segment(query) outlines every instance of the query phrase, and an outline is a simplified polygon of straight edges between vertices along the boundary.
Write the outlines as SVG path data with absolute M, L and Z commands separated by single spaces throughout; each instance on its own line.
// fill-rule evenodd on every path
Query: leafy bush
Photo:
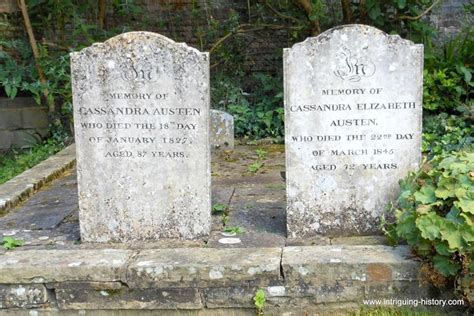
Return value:
M 218 75 L 216 80 L 213 82 L 212 95 L 213 105 L 234 115 L 235 134 L 239 136 L 246 136 L 255 138 L 272 137 L 282 137 L 284 130 L 284 118 L 283 99 L 282 84 L 279 78 L 273 77 L 267 74 L 259 73 L 254 75 L 249 86 L 250 92 L 245 92 L 239 84 L 223 75 Z
M 473 71 L 472 67 L 473 63 L 474 39 L 474 29 L 470 28 L 465 32 L 461 32 L 455 37 L 443 45 L 441 51 L 432 53 L 426 53 L 425 58 L 423 105 L 424 109 L 436 113 L 443 112 L 463 111 L 464 105 L 471 106 L 472 88 L 474 85 L 472 78 Z
M 425 116 L 423 126 L 422 150 L 430 158 L 443 153 L 449 153 L 453 151 L 459 151 L 465 148 L 471 147 L 474 142 L 474 138 L 473 121 L 461 116 L 449 115 L 446 113 L 442 113 L 438 115 Z
M 12 40 L 8 41 L 0 41 L 0 84 L 3 88 L 0 95 L 4 94 L 8 97 L 13 99 L 20 94 L 24 95 L 25 94 L 33 96 L 37 104 L 41 103 L 42 92 L 44 88 L 39 81 L 31 51 L 28 43 L 23 40 Z
M 459 283 L 474 272 L 474 245 L 474 151 L 462 151 L 437 156 L 427 164 L 417 173 L 410 173 L 408 177 L 400 182 L 401 192 L 396 202 L 396 206 L 393 210 L 395 214 L 395 222 L 385 227 L 387 236 L 394 242 L 406 241 L 418 255 L 427 260 L 433 271 L 447 278 L 456 278 Z

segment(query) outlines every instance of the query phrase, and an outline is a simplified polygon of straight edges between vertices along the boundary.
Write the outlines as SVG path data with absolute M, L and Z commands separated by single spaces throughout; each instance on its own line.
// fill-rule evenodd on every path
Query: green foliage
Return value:
M 31 94 L 39 105 L 44 87 L 37 78 L 37 74 L 32 55 L 28 42 L 24 40 L 0 41 L 0 83 L 3 87 L 3 91 L 6 96 L 13 99 L 18 95 Z
M 223 226 L 226 226 L 228 222 L 229 218 L 229 217 L 228 213 L 222 213 L 221 218 L 221 219 Z
M 257 155 L 258 160 L 265 160 L 266 158 L 266 156 L 267 152 L 263 149 L 260 148 L 255 151 Z
M 440 51 L 434 55 L 429 53 L 426 57 L 424 76 L 423 106 L 425 110 L 436 113 L 443 112 L 452 112 L 456 110 L 459 112 L 464 112 L 473 105 L 471 99 L 474 83 L 472 80 L 473 69 L 472 67 L 474 60 L 472 53 L 474 50 L 474 29 L 470 28 L 464 32 L 460 32 L 456 37 L 445 43 Z
M 248 166 L 248 170 L 252 173 L 257 173 L 264 165 L 264 163 L 260 161 L 256 161 Z
M 270 1 L 249 2 L 247 12 L 230 10 L 227 19 L 215 19 L 211 13 L 205 17 L 207 23 L 202 23 L 202 9 L 197 1 L 192 3 L 191 18 L 197 23 L 192 36 L 198 40 L 201 51 L 211 51 L 211 93 L 213 105 L 234 115 L 236 136 L 255 138 L 271 137 L 281 139 L 284 132 L 283 92 L 280 68 L 273 73 L 254 72 L 255 45 L 249 45 L 257 40 L 280 31 L 288 33 L 288 45 L 306 38 L 314 29 L 314 22 L 319 20 L 321 31 L 340 24 L 341 12 L 330 12 L 333 5 L 326 1 L 311 0 L 312 12 L 306 12 L 294 1 Z M 167 29 L 168 36 L 183 41 L 168 25 L 176 22 L 171 19 L 157 23 L 138 0 L 114 0 L 108 2 L 108 16 L 106 26 L 101 29 L 97 20 L 98 10 L 97 1 L 87 0 L 27 0 L 29 14 L 40 45 L 41 64 L 48 82 L 44 85 L 40 83 L 27 39 L 0 42 L 0 83 L 3 87 L 3 94 L 12 98 L 18 95 L 32 95 L 38 103 L 47 103 L 43 96 L 44 89 L 48 89 L 50 98 L 55 100 L 59 113 L 51 117 L 51 126 L 55 132 L 61 133 L 71 127 L 72 113 L 69 67 L 69 52 L 78 50 L 95 42 L 99 42 L 117 34 L 133 30 Z M 432 0 L 368 0 L 363 3 L 351 0 L 352 22 L 373 25 L 389 33 L 396 33 L 425 45 L 425 64 L 424 109 L 433 114 L 444 112 L 458 114 L 471 108 L 473 29 L 469 28 L 437 50 L 434 46 L 436 33 L 426 20 L 418 17 L 432 4 Z M 281 65 L 281 50 L 275 50 L 275 65 Z M 22 18 L 18 15 L 19 25 Z
M 257 160 L 248 166 L 248 170 L 252 173 L 257 173 L 264 165 L 264 161 L 266 158 L 266 154 L 268 153 L 264 150 L 260 148 L 255 151 L 255 152 L 257 155 Z
M 423 125 L 422 151 L 428 154 L 428 157 L 431 158 L 437 155 L 454 151 L 459 151 L 465 148 L 471 147 L 474 142 L 473 120 L 468 117 L 449 115 L 446 113 L 442 113 L 437 115 L 425 115 Z
M 260 289 L 258 289 L 253 299 L 254 300 L 254 304 L 257 310 L 258 315 L 259 314 L 263 314 L 263 310 L 265 305 L 266 298 L 264 290 Z
M 53 137 L 42 143 L 36 144 L 32 148 L 21 150 L 13 149 L 6 153 L 7 154 L 0 155 L 0 184 L 5 182 L 49 157 L 50 156 L 56 153 L 65 147 L 64 140 Z
M 229 219 L 229 214 L 230 208 L 229 210 L 229 205 L 221 204 L 222 203 L 217 203 L 212 206 L 212 214 L 217 215 L 221 215 L 221 219 L 223 226 L 227 226 L 226 225 Z
M 245 231 L 245 229 L 241 227 L 237 226 L 232 226 L 234 227 L 228 227 L 224 229 L 224 232 L 229 233 L 239 234 L 243 234 Z
M 58 0 L 27 0 L 30 19 L 38 40 L 38 47 L 40 55 L 39 63 L 47 81 L 44 85 L 40 82 L 32 52 L 26 37 L 20 40 L 8 40 L 0 41 L 0 83 L 3 87 L 1 94 L 13 98 L 19 95 L 24 96 L 33 96 L 37 104 L 45 105 L 54 100 L 58 112 L 50 116 L 50 129 L 53 134 L 72 133 L 72 104 L 69 57 L 69 51 L 78 51 L 82 48 L 133 28 L 138 14 L 142 13 L 141 7 L 132 0 L 112 0 L 112 8 L 117 15 L 121 17 L 121 22 L 119 26 L 106 29 L 100 29 L 97 22 L 98 10 L 97 1 Z M 19 14 L 16 20 L 20 28 L 22 23 L 21 17 Z M 142 26 L 149 20 L 145 18 L 139 20 Z M 48 93 L 48 100 L 45 100 L 43 92 L 47 89 Z
M 424 311 L 423 308 L 418 307 L 417 310 L 413 310 L 413 308 L 403 307 L 376 307 L 372 308 L 363 306 L 358 311 L 350 313 L 349 315 L 354 316 L 437 316 L 443 314 L 435 312 L 432 310 L 428 310 Z
M 9 236 L 4 236 L 0 241 L 0 243 L 5 249 L 10 250 L 23 245 L 24 243 L 24 241 L 17 239 L 14 238 Z
M 386 233 L 392 240 L 399 241 L 405 240 L 419 256 L 426 259 L 437 272 L 446 277 L 459 276 L 466 273 L 474 273 L 472 262 L 474 251 L 473 243 L 474 239 L 474 150 L 438 155 L 417 173 L 412 173 L 400 182 L 401 192 L 396 203 L 396 208 L 392 208 L 395 216 L 395 222 L 385 226 Z
M 249 92 L 244 92 L 244 89 L 235 81 L 228 78 L 221 74 L 217 76 L 215 81 L 213 81 L 211 90 L 213 103 L 219 108 L 234 115 L 235 134 L 239 136 L 247 136 L 252 138 L 275 137 L 282 137 L 284 130 L 284 124 L 283 95 L 281 81 L 267 74 L 260 73 L 253 76 L 249 83 Z
M 227 205 L 222 204 L 218 203 L 217 203 L 212 206 L 212 213 L 215 214 L 221 214 L 227 212 Z

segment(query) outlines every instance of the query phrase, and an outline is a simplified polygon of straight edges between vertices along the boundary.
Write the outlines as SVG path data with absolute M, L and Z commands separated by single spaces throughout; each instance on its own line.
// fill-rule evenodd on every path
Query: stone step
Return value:
M 266 306 L 280 311 L 301 306 L 312 308 L 332 303 L 361 305 L 364 299 L 388 298 L 425 298 L 432 297 L 427 287 L 420 287 L 418 274 L 419 262 L 413 259 L 407 246 L 392 247 L 379 245 L 373 246 L 322 246 L 220 249 L 214 248 L 148 249 L 138 250 L 110 248 L 94 249 L 89 245 L 80 249 L 68 250 L 15 250 L 0 254 L 0 308 L 55 308 L 61 310 L 142 309 L 179 309 L 254 308 L 253 298 L 258 288 L 265 291 L 267 301 Z

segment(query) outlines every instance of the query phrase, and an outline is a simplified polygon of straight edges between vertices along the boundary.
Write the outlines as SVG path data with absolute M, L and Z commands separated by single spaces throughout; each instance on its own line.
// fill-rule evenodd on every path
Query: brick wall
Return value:
M 227 22 L 232 14 L 238 13 L 240 17 L 240 23 L 249 23 L 247 0 L 137 0 L 136 4 L 142 7 L 146 13 L 143 21 L 147 30 L 160 33 L 178 42 L 183 42 L 202 51 L 208 51 L 212 43 L 206 37 L 209 31 L 215 31 L 215 27 L 210 26 L 209 21 L 213 19 L 222 23 Z M 263 30 L 256 32 L 248 33 L 239 39 L 243 42 L 238 48 L 245 58 L 242 65 L 246 71 L 259 72 L 275 72 L 275 63 L 281 64 L 282 48 L 291 46 L 292 44 L 287 30 Z M 107 18 L 108 25 L 114 25 L 121 22 L 116 17 L 109 14 Z M 214 64 L 211 54 L 211 65 Z
M 209 50 L 210 42 L 205 40 L 210 30 L 216 29 L 208 25 L 211 18 L 224 24 L 234 11 L 240 15 L 240 23 L 249 23 L 248 0 L 135 0 L 134 3 L 143 10 L 142 20 L 136 22 L 136 28 L 131 30 L 146 30 L 160 33 L 178 42 L 185 42 L 189 45 L 204 51 Z M 282 48 L 289 47 L 294 43 L 288 30 L 264 30 L 250 33 L 240 38 L 242 42 L 239 48 L 245 58 L 242 63 L 246 71 L 255 71 L 274 72 L 276 67 L 280 69 Z M 433 24 L 445 33 L 452 33 L 458 30 L 462 22 L 467 19 L 463 11 L 463 5 L 467 4 L 470 0 L 445 0 L 435 7 L 429 17 Z M 18 34 L 18 30 L 12 28 L 5 13 L 10 13 L 18 10 L 15 0 L 1 0 L 0 5 L 0 31 L 6 35 Z M 341 20 L 340 13 L 340 0 L 326 0 L 329 19 Z M 123 18 L 112 12 L 112 1 L 108 0 L 107 26 L 120 26 L 123 22 Z M 251 0 L 251 11 L 256 10 L 255 5 L 256 0 Z

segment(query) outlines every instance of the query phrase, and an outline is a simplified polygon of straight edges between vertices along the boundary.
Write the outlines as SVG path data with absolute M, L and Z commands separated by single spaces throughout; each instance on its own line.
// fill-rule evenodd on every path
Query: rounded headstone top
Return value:
M 191 52 L 198 54 L 209 54 L 206 52 L 202 52 L 195 48 L 187 45 L 186 43 L 177 42 L 163 35 L 157 33 L 144 31 L 134 31 L 117 35 L 103 42 L 94 43 L 94 44 L 79 51 L 71 53 L 71 56 L 79 54 L 88 53 L 95 50 L 106 48 L 117 47 L 121 46 L 124 47 L 129 46 L 133 44 L 137 44 L 141 45 L 148 42 L 162 46 L 166 46 L 170 48 L 185 49 Z
M 363 36 L 369 36 L 380 37 L 386 39 L 389 45 L 398 44 L 396 45 L 420 46 L 424 46 L 421 44 L 416 44 L 410 40 L 401 38 L 398 34 L 391 35 L 375 27 L 367 25 L 361 24 L 347 24 L 334 27 L 325 31 L 317 36 L 313 37 L 308 37 L 303 41 L 295 44 L 289 49 L 297 48 L 300 46 L 308 44 L 321 44 L 325 42 L 329 41 L 337 36 L 344 36 L 345 33 L 352 33 L 356 32 Z

